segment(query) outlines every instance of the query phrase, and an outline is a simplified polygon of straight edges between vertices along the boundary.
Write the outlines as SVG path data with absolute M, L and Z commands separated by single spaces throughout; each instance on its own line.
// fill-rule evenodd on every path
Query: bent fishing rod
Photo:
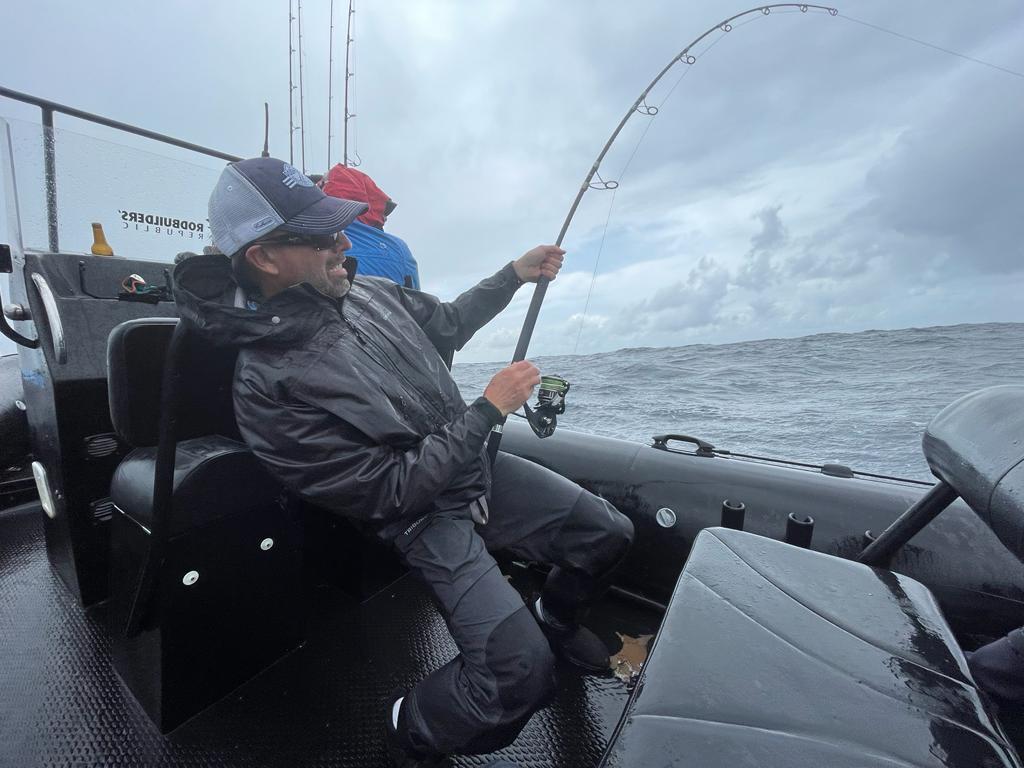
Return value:
M 691 42 L 670 60 L 658 74 L 640 94 L 620 121 L 603 147 L 582 183 L 566 217 L 554 245 L 560 246 L 583 197 L 589 189 L 613 190 L 618 187 L 617 181 L 604 181 L 598 173 L 601 163 L 631 117 L 637 113 L 651 117 L 657 115 L 658 107 L 646 103 L 647 96 L 663 77 L 678 63 L 693 65 L 697 58 L 689 52 L 707 37 L 717 31 L 730 32 L 734 21 L 748 15 L 756 14 L 769 15 L 775 8 L 794 8 L 805 14 L 812 9 L 825 12 L 834 17 L 838 15 L 837 8 L 818 5 L 794 3 L 780 3 L 755 7 L 727 18 L 711 27 Z M 524 360 L 546 292 L 549 280 L 542 276 L 538 279 L 511 363 Z M 488 443 L 488 454 L 492 466 L 500 445 L 505 418 L 492 428 Z M 546 382 L 542 381 L 540 394 L 542 406 L 553 394 L 557 397 L 559 393 L 545 387 Z M 554 423 L 552 418 L 548 424 L 550 431 L 544 429 L 539 431 L 532 418 L 531 425 L 539 436 L 546 436 L 553 431 Z M 569 385 L 560 379 L 565 385 L 560 394 L 563 399 Z M 562 409 L 555 413 L 564 411 L 564 403 L 559 401 L 557 405 Z M 526 404 L 527 415 L 531 418 L 531 410 Z M 560 388 L 559 382 L 553 382 L 553 388 Z M 595 175 L 599 181 L 594 182 Z

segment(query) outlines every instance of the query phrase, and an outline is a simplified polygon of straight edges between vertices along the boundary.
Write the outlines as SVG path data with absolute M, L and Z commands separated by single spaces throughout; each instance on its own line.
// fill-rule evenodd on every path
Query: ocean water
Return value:
M 566 413 L 559 417 L 559 427 L 649 444 L 654 434 L 679 433 L 698 437 L 724 450 L 812 463 L 838 462 L 860 471 L 924 480 L 932 479 L 921 453 L 921 436 L 930 419 L 945 406 L 965 393 L 994 384 L 1024 383 L 1024 323 L 995 323 L 845 334 L 829 334 L 718 345 L 626 349 L 593 355 L 534 358 L 543 373 L 562 375 L 571 382 Z M 477 398 L 502 363 L 458 363 L 452 371 L 467 401 Z

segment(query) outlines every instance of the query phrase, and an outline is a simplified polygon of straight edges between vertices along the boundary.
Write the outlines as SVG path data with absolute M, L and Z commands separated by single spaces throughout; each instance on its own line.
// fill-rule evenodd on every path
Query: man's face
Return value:
M 326 238 L 315 238 L 311 241 L 295 243 L 264 242 L 262 247 L 269 252 L 278 271 L 274 281 L 279 291 L 304 281 L 322 293 L 333 298 L 340 298 L 348 292 L 351 286 L 347 271 L 344 267 L 345 257 L 344 252 L 351 248 L 351 243 L 343 233 L 339 233 L 336 242 L 329 245 Z M 293 240 L 302 239 L 292 236 Z

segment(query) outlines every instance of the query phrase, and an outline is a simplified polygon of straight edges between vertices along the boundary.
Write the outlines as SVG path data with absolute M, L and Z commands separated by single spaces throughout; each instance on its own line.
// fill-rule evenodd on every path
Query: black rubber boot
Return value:
M 394 719 L 392 713 L 393 705 L 398 698 L 404 697 L 405 692 L 395 692 L 389 699 L 389 706 L 386 716 L 386 724 L 385 739 L 389 757 L 392 764 L 398 768 L 450 768 L 451 764 L 450 757 L 436 757 L 432 758 L 415 755 L 407 751 L 409 747 L 401 737 L 394 725 Z M 485 764 L 484 768 L 520 768 L 517 764 L 505 759 L 499 759 Z
M 574 626 L 559 623 L 543 610 L 539 597 L 531 602 L 530 609 L 549 642 L 556 655 L 587 673 L 596 674 L 609 673 L 610 663 L 608 649 L 596 634 L 587 628 L 578 624 Z
M 395 702 L 407 694 L 402 691 L 397 691 L 388 698 L 388 706 L 385 714 L 386 720 L 385 741 L 389 757 L 393 766 L 397 768 L 449 768 L 451 764 L 450 759 L 445 756 L 429 756 L 417 754 L 409 743 L 407 738 L 403 738 L 395 726 L 392 711 Z

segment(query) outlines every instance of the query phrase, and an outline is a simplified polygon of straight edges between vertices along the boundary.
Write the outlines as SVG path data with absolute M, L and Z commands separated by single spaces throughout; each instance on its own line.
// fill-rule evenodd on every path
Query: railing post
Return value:
M 59 252 L 55 156 L 55 139 L 53 118 L 54 112 L 51 107 L 41 106 L 43 130 L 43 146 L 45 173 L 49 251 L 55 253 Z

